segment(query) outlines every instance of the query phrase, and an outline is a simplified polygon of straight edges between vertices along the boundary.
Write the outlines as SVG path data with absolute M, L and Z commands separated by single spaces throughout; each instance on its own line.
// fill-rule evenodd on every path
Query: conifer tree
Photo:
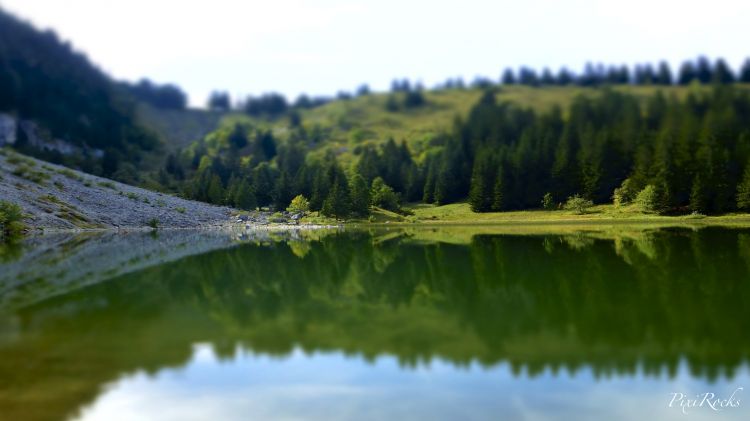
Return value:
M 356 173 L 351 178 L 350 184 L 351 198 L 351 210 L 353 214 L 363 217 L 369 215 L 369 210 L 371 198 L 370 197 L 370 190 L 364 178 L 360 174 Z
M 750 211 L 750 164 L 747 164 L 742 179 L 737 189 L 737 208 L 738 208 L 744 211 Z
M 476 160 L 470 186 L 469 195 L 469 203 L 473 212 L 486 212 L 491 211 L 493 199 L 493 172 L 488 160 L 488 155 L 483 155 Z
M 247 181 L 243 179 L 238 185 L 234 195 L 234 205 L 238 208 L 246 210 L 250 210 L 254 209 L 257 205 L 256 197 L 251 185 Z
M 689 207 L 692 212 L 701 213 L 705 213 L 708 208 L 708 192 L 706 186 L 700 173 L 694 177 L 691 191 Z
M 273 193 L 273 202 L 275 210 L 281 210 L 285 209 L 293 197 L 291 178 L 286 171 L 282 171 L 280 176 L 276 180 Z
M 337 175 L 336 179 L 335 179 L 328 195 L 323 204 L 321 212 L 326 216 L 340 219 L 349 216 L 351 209 L 351 200 L 348 185 L 345 178 L 341 175 Z
M 221 182 L 220 178 L 216 175 L 212 175 L 207 189 L 207 199 L 210 203 L 219 204 L 223 204 L 225 198 L 224 189 Z
M 434 162 L 430 161 L 428 165 L 427 177 L 426 175 L 423 191 L 422 201 L 425 203 L 433 203 L 434 201 L 435 182 L 436 174 Z
M 494 211 L 501 211 L 506 210 L 505 188 L 504 172 L 502 167 L 498 169 L 495 181 L 493 185 L 492 202 L 491 209 Z

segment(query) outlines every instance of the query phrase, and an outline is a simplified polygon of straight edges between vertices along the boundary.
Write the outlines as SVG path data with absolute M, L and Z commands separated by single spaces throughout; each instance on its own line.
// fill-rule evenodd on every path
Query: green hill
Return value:
M 358 174 L 368 186 L 378 177 L 384 178 L 385 196 L 372 191 L 374 206 L 397 211 L 397 202 L 451 203 L 468 200 L 475 212 L 538 208 L 546 195 L 548 206 L 560 207 L 567 197 L 580 196 L 596 204 L 611 203 L 617 187 L 620 202 L 629 203 L 646 187 L 650 188 L 645 209 L 658 213 L 726 213 L 750 207 L 750 172 L 745 171 L 750 153 L 750 86 L 739 83 L 692 84 L 685 85 L 541 86 L 502 85 L 484 89 L 444 89 L 367 94 L 335 100 L 315 107 L 267 108 L 268 114 L 248 107 L 250 114 L 235 112 L 222 118 L 218 128 L 168 159 L 158 178 L 195 199 L 247 208 L 270 205 L 283 209 L 297 193 L 310 198 L 312 209 L 324 211 L 325 200 L 341 201 L 340 212 L 366 214 L 368 209 L 355 210 L 354 184 Z M 330 196 L 338 189 L 346 190 L 335 200 Z
M 483 89 L 452 89 L 448 90 L 429 90 L 424 92 L 426 103 L 420 107 L 392 112 L 386 110 L 386 104 L 392 93 L 375 93 L 344 100 L 338 99 L 318 107 L 294 111 L 301 117 L 301 124 L 306 130 L 321 133 L 324 139 L 311 146 L 317 157 L 330 150 L 345 162 L 353 162 L 356 148 L 367 145 L 380 145 L 391 138 L 399 142 L 405 141 L 416 158 L 421 159 L 426 151 L 431 150 L 432 140 L 439 135 L 450 131 L 456 118 L 465 119 L 482 94 Z M 554 86 L 534 87 L 515 85 L 497 88 L 496 98 L 498 102 L 505 102 L 541 113 L 548 112 L 554 107 L 560 107 L 565 114 L 575 98 L 581 96 L 593 97 L 601 92 L 601 88 L 573 86 Z M 208 135 L 208 139 L 223 138 L 237 124 L 246 124 L 252 127 L 271 130 L 274 136 L 282 142 L 288 140 L 292 133 L 289 118 L 285 116 L 273 119 L 250 116 L 236 111 L 221 118 L 214 133 Z M 710 88 L 702 85 L 684 86 L 642 86 L 621 85 L 612 87 L 613 90 L 633 95 L 644 103 L 657 92 L 683 99 L 692 91 L 708 92 Z M 179 114 L 190 127 L 195 127 L 199 120 L 205 121 L 217 115 L 211 112 L 194 111 L 192 116 L 186 112 Z M 169 118 L 151 115 L 153 125 L 166 125 Z M 750 85 L 738 84 L 741 89 L 750 90 Z M 171 127 L 180 123 L 172 117 Z M 219 142 L 216 146 L 226 146 L 226 142 Z M 404 93 L 396 93 L 396 98 L 402 97 Z M 200 140 L 199 136 L 192 140 Z

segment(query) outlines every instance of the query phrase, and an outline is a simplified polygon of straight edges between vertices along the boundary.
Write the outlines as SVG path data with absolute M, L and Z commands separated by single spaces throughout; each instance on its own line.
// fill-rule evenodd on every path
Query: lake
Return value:
M 743 420 L 749 415 L 745 398 L 750 381 L 750 229 L 709 228 L 556 230 L 552 228 L 527 232 L 488 227 L 250 232 L 171 231 L 127 234 L 47 235 L 0 248 L 0 420 L 266 420 L 270 419 L 441 420 Z

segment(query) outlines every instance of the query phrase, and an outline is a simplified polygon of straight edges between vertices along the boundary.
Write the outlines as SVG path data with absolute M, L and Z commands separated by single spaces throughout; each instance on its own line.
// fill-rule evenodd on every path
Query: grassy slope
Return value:
M 318 154 L 333 149 L 344 163 L 353 163 L 355 147 L 368 144 L 379 144 L 391 137 L 398 141 L 405 140 L 417 159 L 430 149 L 430 140 L 436 135 L 450 130 L 455 117 L 465 117 L 481 95 L 481 91 L 476 89 L 465 90 L 431 91 L 426 92 L 427 105 L 417 109 L 395 112 L 385 111 L 385 105 L 388 95 L 383 93 L 354 98 L 350 100 L 335 100 L 323 106 L 300 112 L 303 124 L 308 130 L 316 126 L 326 131 L 326 140 L 314 148 Z M 497 101 L 507 101 L 542 112 L 559 105 L 564 110 L 577 95 L 595 95 L 599 89 L 573 86 L 535 88 L 523 86 L 501 87 Z M 227 128 L 236 122 L 246 122 L 258 127 L 272 129 L 277 138 L 284 139 L 289 135 L 288 119 L 282 118 L 272 121 L 234 113 L 222 119 L 220 126 Z M 696 86 L 691 87 L 619 86 L 614 89 L 635 95 L 644 100 L 659 90 L 667 95 L 686 96 L 690 89 L 706 90 L 711 88 Z M 747 90 L 750 86 L 740 85 Z

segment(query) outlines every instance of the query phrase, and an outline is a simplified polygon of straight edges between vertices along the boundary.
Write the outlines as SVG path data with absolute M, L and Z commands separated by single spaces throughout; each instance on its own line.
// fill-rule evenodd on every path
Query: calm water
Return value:
M 746 420 L 750 414 L 748 361 L 750 342 L 750 230 L 712 229 L 572 233 L 549 235 L 505 235 L 463 229 L 324 232 L 241 236 L 213 233 L 174 233 L 42 238 L 0 252 L 0 420 L 265 420 L 269 419 L 440 420 Z M 682 411 L 675 392 L 692 399 L 706 392 L 726 400 L 734 392 L 741 406 L 713 409 L 707 404 Z

